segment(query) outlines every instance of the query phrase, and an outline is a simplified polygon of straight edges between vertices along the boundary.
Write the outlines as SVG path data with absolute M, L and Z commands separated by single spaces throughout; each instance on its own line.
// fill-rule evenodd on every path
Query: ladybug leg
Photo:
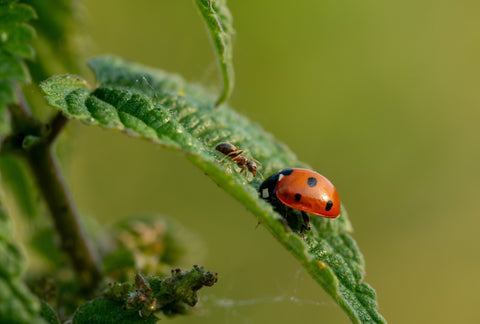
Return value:
M 302 211 L 301 213 L 303 218 L 303 223 L 301 227 L 302 235 L 304 230 L 309 231 L 311 228 L 309 216 L 306 213 Z
M 287 218 L 287 214 L 288 208 L 284 205 L 283 204 L 283 209 L 282 218 L 280 218 L 280 222 L 282 223 L 284 227 L 286 232 L 290 232 L 291 230 L 291 229 L 288 223 Z
M 286 218 L 283 217 L 278 220 L 281 222 L 284 227 L 286 232 L 290 232 L 291 230 L 290 226 L 289 226 L 287 221 Z

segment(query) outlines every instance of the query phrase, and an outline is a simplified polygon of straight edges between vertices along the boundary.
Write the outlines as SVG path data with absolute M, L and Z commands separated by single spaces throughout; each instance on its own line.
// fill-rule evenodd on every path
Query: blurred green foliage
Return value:
M 138 271 L 145 274 L 154 275 L 167 274 L 172 267 L 181 265 L 190 264 L 192 257 L 198 261 L 197 255 L 190 255 L 198 250 L 199 241 L 187 229 L 171 219 L 157 214 L 149 214 L 122 221 L 111 228 L 105 230 L 100 240 L 102 248 L 104 270 L 106 277 L 122 282 L 131 280 Z M 192 250 L 188 247 L 193 244 Z
M 46 324 L 40 317 L 40 304 L 38 300 L 27 288 L 21 279 L 21 276 L 25 267 L 25 261 L 19 247 L 13 242 L 11 231 L 12 227 L 4 206 L 0 202 L 0 223 L 1 227 L 0 234 L 0 322 L 15 324 L 31 323 Z

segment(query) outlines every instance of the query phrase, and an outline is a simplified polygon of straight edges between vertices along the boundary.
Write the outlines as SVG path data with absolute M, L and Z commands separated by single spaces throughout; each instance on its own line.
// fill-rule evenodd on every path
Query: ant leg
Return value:
M 229 155 L 225 155 L 219 162 L 220 163 L 226 159 L 228 156 L 229 158 Z
M 231 152 L 227 155 L 229 156 L 233 159 L 231 160 L 235 159 L 241 155 L 244 151 L 242 150 L 238 150 Z
M 242 162 L 240 161 L 245 160 L 245 158 L 239 154 L 234 154 L 237 152 L 233 152 L 229 155 L 230 157 L 232 162 L 237 163 Z
M 240 173 L 245 172 L 245 179 L 247 179 L 247 170 L 245 166 L 242 166 L 238 165 L 240 169 L 239 172 Z
M 241 150 L 237 150 L 229 153 L 224 156 L 219 162 L 220 163 L 228 157 L 234 162 L 236 162 L 238 160 L 238 156 L 239 156 L 245 151 Z
M 260 166 L 262 166 L 262 164 L 257 160 L 252 157 L 251 156 L 250 160 L 256 163 Z
M 256 173 L 260 175 L 259 176 L 262 178 L 260 179 L 264 179 L 263 175 L 260 173 L 261 172 L 257 170 Z

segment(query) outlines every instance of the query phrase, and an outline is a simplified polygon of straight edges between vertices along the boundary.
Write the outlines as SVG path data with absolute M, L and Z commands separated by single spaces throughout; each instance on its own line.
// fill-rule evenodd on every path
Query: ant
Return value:
M 247 172 L 249 172 L 255 177 L 257 173 L 263 179 L 262 175 L 257 169 L 257 162 L 261 167 L 261 163 L 253 158 L 249 160 L 240 154 L 246 151 L 240 149 L 236 146 L 230 143 L 222 142 L 217 145 L 215 149 L 225 155 L 219 162 L 221 162 L 228 157 L 230 158 L 232 162 L 236 163 L 240 169 L 240 173 L 244 171 L 245 173 L 245 179 L 247 179 Z

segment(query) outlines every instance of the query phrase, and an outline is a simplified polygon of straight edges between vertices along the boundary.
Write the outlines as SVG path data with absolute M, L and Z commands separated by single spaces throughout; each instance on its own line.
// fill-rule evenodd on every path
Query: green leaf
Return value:
M 37 228 L 34 233 L 30 237 L 28 247 L 35 251 L 38 255 L 51 264 L 53 268 L 60 269 L 68 264 L 68 260 L 63 252 L 59 247 L 56 241 L 58 235 L 55 229 L 49 226 L 45 227 Z
M 34 57 L 34 50 L 30 43 L 35 36 L 35 32 L 31 26 L 26 23 L 30 20 L 36 18 L 35 12 L 30 6 L 23 4 L 16 4 L 17 0 L 7 1 L 0 1 L 0 137 L 10 132 L 10 120 L 9 113 L 7 109 L 8 105 L 17 102 L 14 89 L 15 84 L 30 82 L 30 75 L 27 67 L 23 59 Z
M 34 81 L 39 82 L 44 80 L 54 74 L 65 73 L 67 72 L 80 73 L 79 63 L 79 58 L 87 46 L 85 44 L 85 33 L 79 34 L 79 27 L 83 15 L 79 1 L 63 0 L 22 0 L 33 8 L 34 8 L 40 19 L 35 20 L 32 24 L 39 36 L 33 42 L 36 52 L 36 59 L 27 62 Z
M 3 242 L 0 245 L 0 261 L 1 265 L 0 270 L 0 276 L 7 278 L 12 277 L 16 277 L 20 275 L 24 265 L 23 262 L 23 257 L 20 251 L 17 246 L 9 242 Z
M 270 205 L 258 197 L 258 189 L 262 181 L 257 177 L 247 182 L 238 172 L 235 165 L 218 163 L 222 156 L 214 148 L 220 142 L 229 142 L 249 151 L 253 157 L 262 163 L 262 173 L 268 176 L 282 169 L 296 167 L 310 168 L 307 164 L 300 162 L 288 148 L 258 126 L 228 107 L 216 110 L 214 101 L 200 88 L 189 85 L 177 76 L 114 57 L 108 56 L 93 59 L 89 63 L 100 83 L 98 88 L 91 91 L 82 79 L 68 75 L 51 78 L 41 85 L 49 103 L 61 110 L 70 118 L 78 119 L 86 123 L 123 131 L 130 135 L 142 137 L 166 147 L 184 152 L 187 159 L 199 167 L 221 187 L 237 199 L 257 216 L 259 220 L 283 246 L 295 256 L 309 273 L 334 299 L 346 312 L 354 323 L 364 322 L 381 323 L 385 322 L 376 309 L 376 299 L 374 290 L 362 282 L 365 270 L 363 257 L 350 234 L 352 228 L 344 207 L 338 219 L 312 218 L 312 230 L 302 238 L 295 231 L 287 230 L 281 222 L 282 216 L 275 212 Z M 291 213 L 298 218 L 299 214 Z
M 121 303 L 126 310 L 133 310 L 144 318 L 148 318 L 155 313 L 162 312 L 167 316 L 172 316 L 182 314 L 188 314 L 198 301 L 198 291 L 204 286 L 209 287 L 213 286 L 217 281 L 217 274 L 210 271 L 206 271 L 203 267 L 193 266 L 193 269 L 189 271 L 182 271 L 179 269 L 171 270 L 171 277 L 159 276 L 152 276 L 145 278 L 138 272 L 135 276 L 135 281 L 133 285 L 129 283 L 119 283 L 111 284 L 105 294 L 105 297 Z
M 196 305 L 198 301 L 198 292 L 203 286 L 212 287 L 217 281 L 217 274 L 209 271 L 205 271 L 203 267 L 194 266 L 191 271 L 182 271 L 179 269 L 172 270 L 172 276 L 168 278 L 164 278 L 154 277 L 148 278 L 148 287 L 152 289 L 152 294 L 156 301 L 156 308 L 168 316 L 172 316 L 178 314 L 185 314 L 189 312 L 190 308 Z
M 232 59 L 233 46 L 232 41 L 234 30 L 232 24 L 233 19 L 225 0 L 194 0 L 210 32 L 217 55 L 223 81 L 223 89 L 219 97 L 216 102 L 216 107 L 228 99 L 234 87 L 234 71 Z
M 0 203 L 0 323 L 22 324 L 39 323 L 46 323 L 39 317 L 40 311 L 40 304 L 36 297 L 31 294 L 24 284 L 20 281 L 19 277 L 24 266 L 23 257 L 18 248 L 9 239 L 12 233 L 6 233 L 6 229 L 12 230 L 5 211 Z
M 16 1 L 0 2 L 0 81 L 13 81 L 28 82 L 30 77 L 27 69 L 22 59 L 25 58 L 33 58 L 34 51 L 30 43 L 35 36 L 33 28 L 25 22 L 37 17 L 34 11 L 30 6 L 23 4 L 16 4 Z
M 15 98 L 15 95 L 13 87 L 11 83 L 5 80 L 0 80 L 0 103 L 4 103 L 3 104 L 7 103 L 14 102 Z
M 138 310 L 132 309 L 123 309 L 123 303 L 102 297 L 101 297 L 82 305 L 76 312 L 73 319 L 73 324 L 153 324 L 157 322 L 157 318 L 154 316 L 150 316 L 146 318 L 140 317 Z
M 44 324 L 46 323 L 39 317 L 40 307 L 38 300 L 31 294 L 21 281 L 15 278 L 5 279 L 7 278 L 0 277 L 0 323 L 19 324 L 29 324 L 33 323 Z
M 30 43 L 36 35 L 34 30 L 31 26 L 24 23 L 26 21 L 36 18 L 36 15 L 32 8 L 23 4 L 19 4 L 17 5 L 9 6 L 9 8 L 3 7 L 4 9 L 0 9 L 0 41 L 2 45 L 2 50 L 13 55 L 25 58 L 32 58 L 34 55 L 34 51 Z
M 5 81 L 7 80 L 17 82 L 30 82 L 30 77 L 26 66 L 23 61 L 19 60 L 13 55 L 9 53 L 1 52 L 0 50 L 0 80 Z
M 60 324 L 56 312 L 52 309 L 50 305 L 43 301 L 41 301 L 41 312 L 40 314 L 43 319 L 50 324 Z
M 7 108 L 7 104 L 15 101 L 14 89 L 11 83 L 5 80 L 0 80 L 0 142 L 3 137 L 11 132 L 11 119 L 10 114 Z
M 190 255 L 196 253 L 195 249 L 188 249 L 188 246 L 201 246 L 201 242 L 185 228 L 173 219 L 153 213 L 144 213 L 140 215 L 134 215 L 129 219 L 121 221 L 112 229 L 105 232 L 102 236 L 110 237 L 108 248 L 104 249 L 103 264 L 104 274 L 108 277 L 120 282 L 125 281 L 134 276 L 138 271 L 152 275 L 158 275 L 168 273 L 173 265 L 190 264 L 188 260 Z
M 0 242 L 5 241 L 7 240 L 12 232 L 12 225 L 5 210 L 5 209 L 0 206 Z
M 30 171 L 24 160 L 20 159 L 16 156 L 10 155 L 4 155 L 0 160 L 0 169 L 3 182 L 3 185 L 7 187 L 14 196 L 20 211 L 27 220 L 32 220 L 39 214 L 40 202 L 39 204 L 38 193 L 35 184 L 31 176 Z

